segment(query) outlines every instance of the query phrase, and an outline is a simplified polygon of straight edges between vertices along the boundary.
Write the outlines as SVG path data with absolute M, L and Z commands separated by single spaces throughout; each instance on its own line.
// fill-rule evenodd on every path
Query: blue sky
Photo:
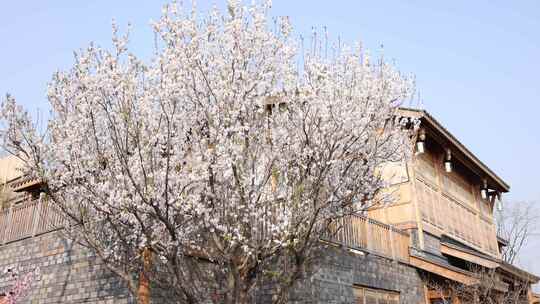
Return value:
M 425 107 L 481 159 L 512 186 L 509 201 L 532 200 L 540 201 L 540 127 L 537 116 L 540 110 L 540 1 L 465 1 L 391 0 L 311 1 L 273 0 L 273 15 L 289 15 L 298 33 L 310 35 L 312 25 L 320 29 L 326 25 L 332 37 L 351 43 L 360 38 L 369 49 L 376 51 L 383 44 L 385 57 L 394 59 L 401 71 L 416 74 L 418 90 Z M 130 21 L 133 25 L 131 50 L 144 58 L 152 52 L 153 37 L 149 25 L 149 19 L 158 19 L 163 1 L 96 0 L 92 1 L 31 0 L 27 1 L 3 1 L 0 23 L 0 95 L 8 91 L 31 109 L 46 111 L 46 85 L 55 70 L 68 68 L 73 60 L 73 51 L 86 46 L 91 41 L 104 45 L 110 45 L 111 21 L 114 17 L 122 28 Z M 523 262 L 540 273 L 540 262 L 536 262 L 535 247 L 540 253 L 540 242 L 534 239 Z M 222 7 L 224 1 L 198 1 L 200 9 L 207 9 L 213 2 Z

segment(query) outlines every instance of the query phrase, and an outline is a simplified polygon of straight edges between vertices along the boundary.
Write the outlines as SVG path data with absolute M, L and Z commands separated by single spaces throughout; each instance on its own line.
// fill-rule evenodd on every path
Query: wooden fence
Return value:
M 0 244 L 4 244 L 51 231 L 60 227 L 63 221 L 59 212 L 57 212 L 52 204 L 46 200 L 37 199 L 37 200 L 23 201 L 17 204 L 14 204 L 9 208 L 0 212 Z
M 338 220 L 332 230 L 334 230 L 325 240 L 353 249 L 360 249 L 397 260 L 408 262 L 409 258 L 409 245 L 410 239 L 408 234 L 394 227 L 360 215 L 349 215 Z

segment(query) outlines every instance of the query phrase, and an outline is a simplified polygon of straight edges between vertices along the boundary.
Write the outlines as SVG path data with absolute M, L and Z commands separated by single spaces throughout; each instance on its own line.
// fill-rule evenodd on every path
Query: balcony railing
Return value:
M 14 204 L 9 208 L 0 212 L 0 244 L 16 241 L 51 231 L 61 226 L 63 220 L 59 212 L 56 211 L 53 205 L 46 200 L 41 200 L 37 200 L 23 201 L 17 204 Z
M 365 251 L 380 255 L 397 260 L 407 262 L 409 259 L 409 245 L 410 239 L 409 234 L 394 227 L 360 215 L 349 215 L 338 220 L 335 224 L 334 231 L 325 240 L 348 248 Z
M 360 215 L 350 215 L 335 221 L 332 231 L 324 240 L 352 249 L 362 250 L 397 260 L 408 262 L 409 252 L 409 235 L 394 227 Z M 11 242 L 38 235 L 60 228 L 64 222 L 62 216 L 48 200 L 30 200 L 27 196 L 17 198 L 9 208 L 0 212 L 0 244 Z

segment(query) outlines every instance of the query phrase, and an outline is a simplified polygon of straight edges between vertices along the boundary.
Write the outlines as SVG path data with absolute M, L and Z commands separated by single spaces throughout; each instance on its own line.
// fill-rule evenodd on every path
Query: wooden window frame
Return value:
M 374 295 L 376 303 L 373 304 L 387 304 L 385 303 L 394 304 L 401 304 L 401 296 L 400 292 L 396 291 L 377 288 L 370 287 L 359 285 L 353 285 L 353 289 L 355 300 L 354 304 L 366 304 L 366 294 L 370 294 Z M 379 300 L 385 300 L 383 302 Z M 392 300 L 394 302 L 388 302 Z M 397 299 L 397 302 L 394 301 Z

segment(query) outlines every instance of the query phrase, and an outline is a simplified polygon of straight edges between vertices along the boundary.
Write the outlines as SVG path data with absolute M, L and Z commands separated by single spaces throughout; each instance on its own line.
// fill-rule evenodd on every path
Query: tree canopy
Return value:
M 294 35 L 288 18 L 271 18 L 269 3 L 246 5 L 230 0 L 226 14 L 214 8 L 207 15 L 199 16 L 197 11 L 174 4 L 165 6 L 162 17 L 152 25 L 158 40 L 153 58 L 145 62 L 128 51 L 128 37 L 119 35 L 114 26 L 112 51 L 93 45 L 78 53 L 70 70 L 54 74 L 48 90 L 51 113 L 45 133 L 37 132 L 28 114 L 9 96 L 3 104 L 2 117 L 7 127 L 3 133 L 4 148 L 25 160 L 27 173 L 43 180 L 45 193 L 71 221 L 67 233 L 79 242 L 93 249 L 111 270 L 124 279 L 135 295 L 141 276 L 168 293 L 167 299 L 176 303 L 198 303 L 204 300 L 232 303 L 250 303 L 263 284 L 274 284 L 276 292 L 274 302 L 284 302 L 290 289 L 306 272 L 306 267 L 317 255 L 321 236 L 327 232 L 333 220 L 371 205 L 385 184 L 377 172 L 384 163 L 404 160 L 410 153 L 410 133 L 396 113 L 399 104 L 411 97 L 414 87 L 412 78 L 404 76 L 382 59 L 373 60 L 363 49 L 331 45 L 324 39 L 314 37 L 310 47 L 304 47 Z M 151 252 L 148 263 L 142 257 L 144 250 Z

